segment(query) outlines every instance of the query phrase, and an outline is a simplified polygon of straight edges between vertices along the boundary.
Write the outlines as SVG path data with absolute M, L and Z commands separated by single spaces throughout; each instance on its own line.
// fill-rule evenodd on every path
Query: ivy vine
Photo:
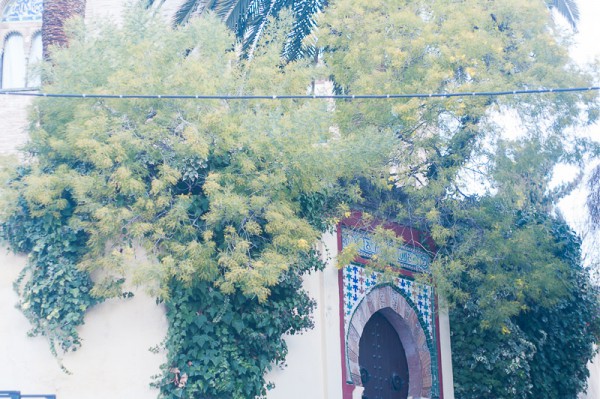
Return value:
M 76 265 L 85 251 L 86 235 L 82 230 L 72 228 L 67 224 L 75 204 L 66 192 L 64 198 L 66 205 L 60 212 L 46 213 L 41 216 L 32 216 L 28 205 L 23 197 L 19 197 L 14 212 L 0 224 L 0 235 L 15 252 L 25 253 L 29 255 L 26 264 L 14 286 L 20 298 L 19 306 L 33 327 L 29 334 L 33 336 L 40 335 L 45 336 L 50 340 L 53 353 L 57 355 L 57 349 L 64 351 L 75 351 L 82 343 L 76 328 L 84 323 L 84 317 L 87 310 L 103 300 L 91 294 L 93 283 L 88 273 L 78 269 Z M 22 167 L 18 172 L 21 177 L 29 172 Z
M 153 385 L 160 387 L 163 398 L 247 398 L 262 397 L 273 385 L 265 380 L 265 372 L 275 366 L 284 364 L 288 346 L 283 338 L 287 334 L 296 334 L 313 326 L 311 314 L 315 304 L 303 288 L 301 276 L 312 271 L 320 270 L 324 267 L 317 252 L 311 251 L 302 262 L 293 266 L 271 290 L 269 301 L 261 302 L 254 298 L 249 298 L 238 292 L 228 295 L 216 289 L 206 282 L 198 282 L 190 286 L 173 281 L 171 298 L 166 302 L 169 330 L 166 346 L 168 353 L 168 361 L 163 368 L 164 373 Z
M 27 153 L 32 163 L 17 169 L 4 189 L 16 200 L 0 221 L 1 235 L 15 251 L 31 254 L 17 285 L 21 307 L 33 325 L 32 333 L 48 336 L 54 350 L 73 351 L 82 344 L 77 331 L 87 310 L 107 297 L 121 295 L 122 278 L 93 283 L 89 272 L 121 267 L 134 244 L 142 247 L 153 261 L 139 267 L 140 279 L 165 302 L 170 326 L 165 344 L 169 357 L 155 383 L 164 398 L 250 398 L 267 394 L 266 370 L 284 362 L 287 349 L 283 336 L 310 328 L 314 303 L 302 288 L 302 275 L 323 267 L 313 246 L 342 201 L 377 209 L 383 219 L 393 218 L 430 233 L 439 248 L 432 266 L 434 284 L 456 305 L 452 313 L 456 391 L 460 398 L 571 397 L 585 385 L 585 363 L 593 354 L 592 343 L 598 341 L 598 298 L 579 262 L 579 243 L 563 225 L 528 209 L 550 214 L 546 180 L 555 164 L 575 157 L 562 145 L 563 129 L 574 125 L 586 97 L 502 103 L 500 99 L 450 98 L 429 101 L 383 102 L 375 107 L 365 101 L 338 102 L 334 110 L 323 101 L 187 102 L 170 99 L 83 99 L 74 105 L 72 99 L 44 98 L 35 103 Z M 322 18 L 330 33 L 319 38 L 330 51 L 325 67 L 297 63 L 281 66 L 280 51 L 288 30 L 270 23 L 251 61 L 237 58 L 230 33 L 210 14 L 175 30 L 139 9 L 129 9 L 121 26 L 107 26 L 92 34 L 74 25 L 68 48 L 56 49 L 46 72 L 52 79 L 47 92 L 134 93 L 303 93 L 308 83 L 333 75 L 343 89 L 366 93 L 376 87 L 399 92 L 414 86 L 422 90 L 440 90 L 440 76 L 457 91 L 465 84 L 514 85 L 515 79 L 541 86 L 555 86 L 560 75 L 565 86 L 579 86 L 585 79 L 576 74 L 565 74 L 566 56 L 550 39 L 540 3 L 535 14 L 528 2 L 510 5 L 510 35 L 490 23 L 488 7 L 472 1 L 468 8 L 481 40 L 465 40 L 443 11 L 430 18 L 410 18 L 416 29 L 398 25 L 415 8 L 342 1 Z M 525 141 L 526 156 L 519 156 L 519 145 L 499 144 L 496 155 L 485 150 L 487 117 L 506 105 L 516 109 L 529 127 L 538 126 L 540 115 L 553 115 L 556 123 L 550 136 L 539 143 Z M 461 170 L 480 157 L 490 160 L 487 175 L 497 193 L 470 197 L 461 192 Z M 459 38 L 433 57 L 423 57 L 423 42 L 444 43 L 448 37 Z M 481 41 L 496 42 L 483 64 L 479 55 L 455 58 L 457 47 L 465 54 L 481 54 Z M 391 62 L 385 54 L 403 42 L 399 55 L 416 62 Z M 350 37 L 370 38 L 366 53 L 351 48 Z M 513 46 L 513 32 L 526 32 L 533 39 Z M 540 54 L 537 43 L 546 43 L 541 63 L 527 54 Z M 400 167 L 390 175 L 390 163 Z M 423 40 L 413 40 L 417 30 Z

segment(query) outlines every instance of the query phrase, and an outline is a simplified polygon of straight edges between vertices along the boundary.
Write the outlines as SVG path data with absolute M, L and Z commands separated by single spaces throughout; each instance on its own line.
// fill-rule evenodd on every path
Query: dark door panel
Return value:
M 362 383 L 365 389 L 363 395 L 363 399 L 408 399 L 408 383 L 409 379 L 408 366 L 405 351 L 395 329 L 383 315 L 377 311 L 369 320 L 365 326 L 359 344 L 359 363 Z

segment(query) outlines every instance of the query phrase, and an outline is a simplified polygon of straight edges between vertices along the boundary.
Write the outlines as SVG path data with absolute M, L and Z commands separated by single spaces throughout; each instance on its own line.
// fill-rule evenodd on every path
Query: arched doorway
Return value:
M 423 328 L 418 316 L 413 307 L 403 296 L 398 289 L 388 285 L 378 285 L 370 290 L 357 305 L 348 321 L 346 339 L 346 374 L 349 378 L 349 383 L 358 386 L 363 386 L 361 375 L 360 352 L 361 340 L 367 325 L 375 314 L 381 316 L 389 324 L 400 341 L 407 361 L 409 378 L 405 381 L 408 388 L 408 396 L 416 398 L 431 398 L 433 385 L 432 362 L 432 352 L 428 344 L 427 333 Z M 379 394 L 373 397 L 365 395 L 367 399 L 380 398 Z
M 407 399 L 409 383 L 409 369 L 405 350 L 395 329 L 381 312 L 375 312 L 365 326 L 359 342 L 359 361 L 361 380 L 364 390 L 363 399 Z

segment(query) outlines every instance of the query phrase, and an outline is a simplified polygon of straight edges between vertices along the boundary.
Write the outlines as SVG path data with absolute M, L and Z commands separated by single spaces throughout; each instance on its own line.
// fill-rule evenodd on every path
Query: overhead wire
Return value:
M 600 86 L 592 86 L 588 87 L 548 88 L 514 90 L 471 92 L 437 93 L 382 94 L 340 94 L 310 95 L 230 95 L 182 94 L 98 94 L 74 93 L 51 93 L 39 92 L 35 89 L 0 89 L 0 95 L 54 98 L 80 98 L 103 99 L 181 99 L 210 100 L 275 100 L 296 99 L 300 100 L 309 99 L 338 99 L 343 100 L 366 99 L 396 99 L 429 98 L 474 97 L 481 97 L 556 93 L 567 93 L 593 91 L 600 91 Z

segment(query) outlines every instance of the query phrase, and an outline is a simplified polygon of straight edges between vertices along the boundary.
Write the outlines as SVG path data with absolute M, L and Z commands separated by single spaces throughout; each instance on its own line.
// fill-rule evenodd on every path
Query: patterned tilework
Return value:
M 367 273 L 364 267 L 354 264 L 346 266 L 343 270 L 344 319 L 344 323 L 347 331 L 350 320 L 358 305 L 370 290 L 381 282 L 381 274 L 377 272 Z M 400 276 L 395 278 L 394 285 L 401 291 L 403 295 L 413 306 L 422 324 L 423 329 L 428 333 L 430 339 L 434 339 L 433 320 L 434 314 L 433 289 L 428 285 L 416 283 L 406 278 Z
M 5 22 L 32 21 L 41 21 L 43 8 L 43 0 L 12 0 L 3 10 L 0 21 Z
M 342 247 L 345 247 L 351 243 L 357 244 L 358 250 L 360 256 L 367 259 L 376 254 L 381 253 L 377 245 L 372 239 L 370 233 L 345 227 L 341 227 Z M 428 255 L 422 251 L 409 246 L 400 246 L 397 251 L 397 264 L 406 269 L 416 272 L 425 272 L 429 271 L 430 260 Z
M 342 273 L 343 290 L 344 336 L 348 334 L 351 319 L 361 302 L 371 290 L 378 286 L 385 284 L 391 284 L 400 291 L 402 295 L 414 310 L 425 333 L 431 362 L 431 398 L 439 398 L 440 393 L 437 352 L 437 344 L 435 325 L 434 291 L 432 287 L 425 284 L 417 283 L 403 276 L 399 275 L 391 282 L 383 280 L 381 273 L 375 272 L 367 272 L 363 266 L 358 264 L 351 264 L 344 267 Z M 378 249 L 371 238 L 368 232 L 342 227 L 341 234 L 343 248 L 351 243 L 357 244 L 360 256 L 367 259 L 378 253 Z M 430 259 L 425 253 L 411 247 L 404 246 L 398 249 L 398 265 L 414 272 L 429 272 Z
M 427 285 L 418 283 L 398 275 L 392 283 L 399 289 L 403 296 L 413 308 L 425 333 L 431 361 L 431 398 L 439 398 L 440 392 L 437 352 L 437 343 L 434 320 L 434 295 L 433 288 Z M 343 277 L 344 337 L 348 334 L 350 321 L 357 307 L 365 296 L 378 285 L 387 283 L 382 282 L 381 274 L 377 272 L 367 273 L 363 265 L 351 264 L 343 268 L 342 279 Z

